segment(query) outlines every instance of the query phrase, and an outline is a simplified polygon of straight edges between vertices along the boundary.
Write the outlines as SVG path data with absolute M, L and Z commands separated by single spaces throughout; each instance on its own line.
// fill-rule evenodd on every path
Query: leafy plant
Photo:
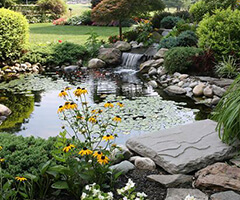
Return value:
M 98 40 L 99 35 L 95 32 L 92 31 L 90 34 L 90 35 L 87 39 L 86 44 L 85 42 L 85 46 L 88 52 L 88 54 L 90 57 L 91 58 L 96 57 L 98 55 L 99 49 L 102 43 Z
M 161 20 L 166 17 L 174 15 L 172 13 L 168 12 L 158 12 L 156 13 L 155 13 L 151 20 L 151 21 L 153 28 L 160 28 L 161 26 Z
M 21 14 L 7 9 L 1 8 L 0 11 L 0 30 L 1 34 L 0 41 L 0 61 L 11 60 L 13 60 L 19 57 L 23 50 L 27 49 L 28 43 L 28 23 L 25 17 Z
M 175 37 L 167 37 L 169 38 L 165 38 L 161 40 L 158 48 L 161 49 L 159 48 L 164 48 L 171 49 L 171 48 L 179 46 L 179 43 L 177 38 Z
M 74 16 L 68 19 L 67 22 L 68 25 L 72 25 L 76 26 L 77 25 L 91 25 L 93 23 L 91 19 L 91 11 L 85 11 L 79 16 Z
M 202 0 L 201 0 L 197 2 L 191 6 L 189 11 L 193 17 L 194 21 L 200 22 L 203 18 L 204 15 L 209 12 L 209 8 L 206 2 Z
M 180 21 L 184 21 L 184 20 L 178 17 L 170 16 L 168 16 L 166 17 L 161 20 L 161 26 L 162 28 L 171 29 L 175 26 L 176 26 L 176 24 Z
M 178 46 L 184 46 L 182 47 L 193 46 L 197 46 L 198 39 L 196 35 L 193 31 L 187 30 L 189 31 L 185 31 L 180 34 L 177 39 L 178 41 Z
M 193 63 L 193 58 L 202 54 L 203 52 L 203 50 L 199 48 L 191 47 L 174 47 L 166 52 L 165 54 L 164 65 L 165 69 L 170 73 L 178 72 L 182 73 L 186 73 L 192 67 Z
M 240 120 L 239 122 L 240 114 L 240 76 L 238 75 L 234 82 L 230 87 L 224 96 L 223 96 L 213 112 L 213 116 L 212 118 L 217 121 L 217 128 L 216 128 L 222 141 L 228 144 L 233 144 L 235 141 L 240 139 L 240 132 L 239 134 L 240 126 Z
M 239 73 L 238 71 L 238 67 L 236 61 L 236 60 L 233 56 L 229 56 L 226 60 L 226 58 L 223 58 L 223 61 L 222 61 L 216 65 L 215 70 L 216 74 L 221 77 L 231 78 L 235 78 Z
M 178 11 L 174 13 L 173 12 L 173 16 L 175 16 L 181 18 L 181 19 L 189 21 L 189 22 L 192 21 L 192 17 L 190 13 L 188 11 L 184 10 L 180 11 Z
M 199 46 L 203 48 L 209 48 L 213 50 L 217 59 L 221 60 L 223 56 L 235 55 L 236 57 L 240 57 L 240 50 L 239 52 L 240 44 L 240 11 L 236 10 L 232 11 L 229 7 L 227 10 L 216 10 L 214 15 L 210 16 L 211 15 L 206 15 L 203 20 L 199 23 L 199 27 L 197 29 L 197 34 L 199 38 Z

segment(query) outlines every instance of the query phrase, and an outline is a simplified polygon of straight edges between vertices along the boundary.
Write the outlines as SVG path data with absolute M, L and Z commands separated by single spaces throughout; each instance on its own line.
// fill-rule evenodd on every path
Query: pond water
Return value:
M 51 73 L 44 75 L 34 75 L 22 76 L 20 79 L 11 81 L 8 83 L 0 83 L 0 103 L 9 107 L 13 112 L 11 116 L 0 126 L 0 132 L 5 132 L 19 135 L 28 136 L 32 135 L 38 137 L 46 138 L 58 135 L 64 122 L 59 119 L 57 112 L 59 105 L 63 104 L 63 100 L 58 97 L 59 91 L 68 86 L 75 88 L 78 86 L 87 88 L 89 92 L 87 100 L 93 108 L 103 106 L 104 102 L 109 101 L 115 102 L 120 100 L 125 105 L 121 113 L 117 113 L 123 119 L 117 131 L 120 135 L 116 142 L 123 143 L 130 137 L 171 127 L 180 124 L 190 123 L 196 119 L 201 119 L 206 118 L 210 110 L 204 107 L 196 107 L 191 100 L 167 96 L 161 89 L 156 91 L 138 78 L 134 69 L 120 67 L 113 70 L 102 70 L 82 71 L 72 74 L 63 74 Z M 112 112 L 115 113 L 119 111 L 114 108 Z

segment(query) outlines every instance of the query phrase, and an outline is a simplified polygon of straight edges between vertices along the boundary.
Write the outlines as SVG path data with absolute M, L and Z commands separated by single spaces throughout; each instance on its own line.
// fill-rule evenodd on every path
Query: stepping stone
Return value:
M 211 120 L 202 120 L 204 121 L 199 121 L 189 124 L 174 127 L 174 128 L 163 130 L 153 133 L 144 135 L 130 139 L 126 142 L 126 146 L 131 150 L 142 156 L 151 158 L 155 163 L 164 169 L 168 172 L 172 174 L 186 174 L 190 172 L 198 170 L 216 162 L 232 158 L 234 155 L 234 148 L 222 143 L 218 136 L 218 134 L 215 130 L 217 123 Z
M 210 200 L 240 200 L 240 195 L 232 191 L 225 191 L 227 192 L 222 192 L 211 195 Z
M 169 188 L 167 191 L 167 196 L 165 200 L 184 200 L 186 196 L 190 195 L 195 197 L 196 200 L 208 200 L 208 196 L 199 190 L 197 189 L 184 189 L 180 188 L 180 189 L 173 188 Z
M 150 175 L 146 177 L 149 179 L 149 180 L 157 182 L 164 186 L 169 188 L 170 187 L 174 187 L 191 185 L 193 177 L 189 175 L 177 174 L 175 175 Z

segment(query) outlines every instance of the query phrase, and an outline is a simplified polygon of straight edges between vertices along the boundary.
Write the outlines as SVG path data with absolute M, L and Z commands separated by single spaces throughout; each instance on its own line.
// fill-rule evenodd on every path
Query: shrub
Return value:
M 161 24 L 161 20 L 166 17 L 168 16 L 172 16 L 172 13 L 166 12 L 157 12 L 159 13 L 155 13 L 152 19 L 151 20 L 151 21 L 153 28 L 160 28 Z
M 69 42 L 64 42 L 53 46 L 53 63 L 56 65 L 61 65 L 65 63 L 74 64 L 80 59 L 83 59 L 86 55 L 87 57 L 87 51 L 85 47 L 80 45 Z
M 239 52 L 240 46 L 240 11 L 236 10 L 232 11 L 230 8 L 226 10 L 216 10 L 215 15 L 209 16 L 211 15 L 206 15 L 199 25 L 197 29 L 197 34 L 199 38 L 199 46 L 205 48 L 211 48 L 214 52 L 217 59 L 221 60 L 223 56 L 234 55 L 239 58 L 240 54 L 240 50 Z
M 240 74 L 228 90 L 226 94 L 221 99 L 213 113 L 213 117 L 212 118 L 218 122 L 217 126 L 217 130 L 219 134 L 219 136 L 222 140 L 224 142 L 231 144 L 240 139 L 240 131 L 239 133 L 240 127 L 240 78 Z
M 199 1 L 191 6 L 189 11 L 191 14 L 194 20 L 195 21 L 200 22 L 203 18 L 204 15 L 209 12 L 209 8 L 206 2 L 201 0 L 202 1 Z
M 196 35 L 193 31 L 187 30 L 189 31 L 185 31 L 180 34 L 177 39 L 178 41 L 178 46 L 185 46 L 183 47 L 192 46 L 196 46 L 198 41 L 198 39 Z
M 99 4 L 102 0 L 91 0 L 92 8 L 96 7 L 98 3 Z
M 75 25 L 73 26 L 80 25 L 92 25 L 93 21 L 92 23 L 91 16 L 91 11 L 85 11 L 81 14 L 83 15 L 78 16 L 74 16 L 68 19 L 67 22 L 68 25 Z
M 178 17 L 187 21 L 191 21 L 192 19 L 192 18 L 191 14 L 187 11 L 179 11 L 174 13 L 173 12 L 173 16 L 174 16 Z
M 0 10 L 0 30 L 1 34 L 0 39 L 0 61 L 2 60 L 15 59 L 20 56 L 21 52 L 27 48 L 28 42 L 28 23 L 26 19 L 22 14 L 2 8 Z
M 162 48 L 164 48 L 171 49 L 171 48 L 179 46 L 178 39 L 175 37 L 167 37 L 169 38 L 165 38 L 161 40 L 159 45 L 159 49 Z
M 36 174 L 38 168 L 41 163 L 44 163 L 51 158 L 51 153 L 50 153 L 53 148 L 54 140 L 56 139 L 50 138 L 46 140 L 39 138 L 34 138 L 33 136 L 29 137 L 17 136 L 14 135 L 1 133 L 0 136 L 0 146 L 4 147 L 0 152 L 0 158 L 4 158 L 6 162 L 4 162 L 3 169 L 6 172 L 14 176 L 21 174 L 31 173 Z
M 55 19 L 59 18 L 61 15 L 65 14 L 67 10 L 67 6 L 65 2 L 66 1 L 60 0 L 38 0 L 37 4 L 39 5 L 40 9 L 44 10 L 42 11 L 47 11 L 51 12 L 52 15 L 54 15 Z
M 65 25 L 67 23 L 65 18 L 60 18 L 58 19 L 57 19 L 53 21 L 53 25 Z
M 135 41 L 136 41 L 138 37 L 138 31 L 136 30 L 129 30 L 131 31 L 124 32 L 123 37 L 124 40 L 125 38 L 128 42 Z M 114 40 L 116 43 L 117 39 L 118 41 L 120 37 L 117 36 L 116 38 L 111 38 L 113 42 Z
M 236 60 L 233 56 L 229 56 L 227 59 L 223 58 L 223 61 L 222 61 L 216 65 L 215 70 L 217 75 L 221 77 L 234 78 L 239 74 L 238 70 L 238 66 L 237 65 Z
M 171 29 L 175 26 L 176 26 L 177 23 L 182 20 L 182 21 L 184 20 L 178 17 L 169 16 L 164 18 L 160 21 L 162 22 L 160 23 L 162 28 Z
M 166 70 L 170 73 L 178 72 L 182 73 L 186 73 L 192 67 L 193 63 L 193 57 L 201 55 L 203 52 L 203 50 L 198 48 L 192 47 L 176 47 L 167 51 L 165 55 L 164 66 Z

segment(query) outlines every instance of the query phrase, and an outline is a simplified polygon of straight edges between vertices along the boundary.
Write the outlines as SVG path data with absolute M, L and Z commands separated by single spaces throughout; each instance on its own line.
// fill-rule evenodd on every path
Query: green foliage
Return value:
M 216 74 L 221 77 L 231 78 L 235 78 L 239 73 L 239 69 L 236 62 L 235 58 L 233 56 L 229 56 L 226 60 L 226 58 L 223 58 L 223 61 L 222 61 L 216 65 L 215 70 Z
M 213 113 L 213 117 L 212 118 L 218 122 L 217 126 L 217 130 L 222 141 L 228 144 L 232 144 L 238 140 L 240 139 L 240 119 L 239 121 L 240 115 L 240 76 L 238 76 L 227 92 L 221 99 L 214 111 Z
M 185 21 L 181 21 L 177 23 L 177 24 L 172 30 L 166 37 L 170 37 L 171 36 L 175 37 L 180 36 L 178 35 L 185 31 L 191 31 L 196 32 L 196 26 L 195 24 L 191 25 L 188 23 L 183 22 Z
M 67 22 L 68 25 L 90 25 L 92 24 L 91 15 L 91 10 L 86 10 L 88 11 L 84 11 L 80 16 L 74 16 L 68 19 Z
M 182 11 L 180 11 L 173 13 L 173 17 L 174 16 L 178 17 L 186 21 L 191 21 L 192 20 L 192 16 L 191 15 L 188 11 L 184 10 Z
M 28 137 L 17 136 L 9 134 L 1 133 L 0 136 L 0 146 L 4 147 L 0 152 L 0 157 L 5 159 L 3 166 L 3 171 L 12 175 L 12 176 L 21 175 L 27 173 L 37 174 L 40 163 L 44 163 L 51 158 L 50 152 L 53 147 L 54 139 L 50 138 L 46 140 L 40 138 Z
M 89 57 L 92 58 L 96 57 L 98 55 L 99 49 L 102 44 L 98 39 L 99 35 L 97 34 L 98 33 L 92 32 L 91 33 L 85 44 L 85 46 L 88 52 Z
M 198 48 L 192 47 L 176 47 L 171 49 L 165 53 L 164 66 L 166 70 L 170 73 L 178 72 L 183 73 L 187 73 L 190 68 L 194 67 L 193 64 L 193 59 L 194 57 L 202 54 L 203 52 L 203 50 Z
M 64 0 L 38 0 L 37 4 L 39 5 L 40 9 L 43 9 L 41 10 L 51 12 L 52 16 L 53 14 L 56 20 L 58 18 L 62 15 L 65 14 L 67 10 L 67 6 Z
M 204 15 L 209 12 L 209 8 L 206 2 L 202 0 L 200 1 L 199 1 L 191 6 L 189 11 L 193 17 L 194 21 L 200 22 L 203 18 Z
M 2 8 L 1 10 L 0 8 L 0 31 L 1 35 L 0 40 L 0 61 L 5 60 L 11 59 L 11 60 L 15 59 L 20 56 L 21 52 L 27 48 L 28 42 L 28 23 L 24 16 L 22 14 Z
M 161 48 L 165 48 L 170 49 L 174 47 L 177 47 L 179 45 L 178 40 L 176 37 L 167 37 L 169 38 L 165 38 L 161 40 L 159 45 L 159 49 Z
M 151 20 L 151 21 L 153 28 L 160 28 L 161 22 L 162 19 L 168 16 L 172 16 L 172 13 L 168 12 L 159 12 L 155 13 Z
M 211 15 L 206 15 L 199 25 L 197 29 L 197 34 L 199 38 L 199 46 L 203 48 L 209 48 L 213 50 L 217 59 L 221 60 L 223 56 L 234 55 L 239 58 L 240 54 L 240 50 L 239 52 L 240 46 L 240 11 L 236 10 L 232 11 L 229 7 L 227 10 L 216 10 L 214 15 L 210 16 Z
M 85 47 L 80 45 L 69 42 L 62 42 L 64 43 L 60 43 L 53 46 L 53 64 L 57 65 L 61 65 L 65 63 L 75 64 L 79 59 L 84 59 L 85 56 L 87 56 L 87 51 Z
M 177 41 L 178 39 L 178 46 L 184 46 L 182 47 L 192 46 L 196 46 L 198 41 L 198 39 L 195 33 L 195 32 L 188 30 L 183 32 L 178 36 Z
M 0 8 L 5 7 L 3 8 L 7 8 L 11 7 L 11 6 L 16 4 L 17 0 L 1 0 L 0 3 Z
M 162 22 L 160 23 L 162 28 L 171 29 L 175 26 L 176 26 L 177 23 L 181 21 L 182 21 L 184 20 L 178 17 L 168 16 L 164 18 L 160 21 Z

